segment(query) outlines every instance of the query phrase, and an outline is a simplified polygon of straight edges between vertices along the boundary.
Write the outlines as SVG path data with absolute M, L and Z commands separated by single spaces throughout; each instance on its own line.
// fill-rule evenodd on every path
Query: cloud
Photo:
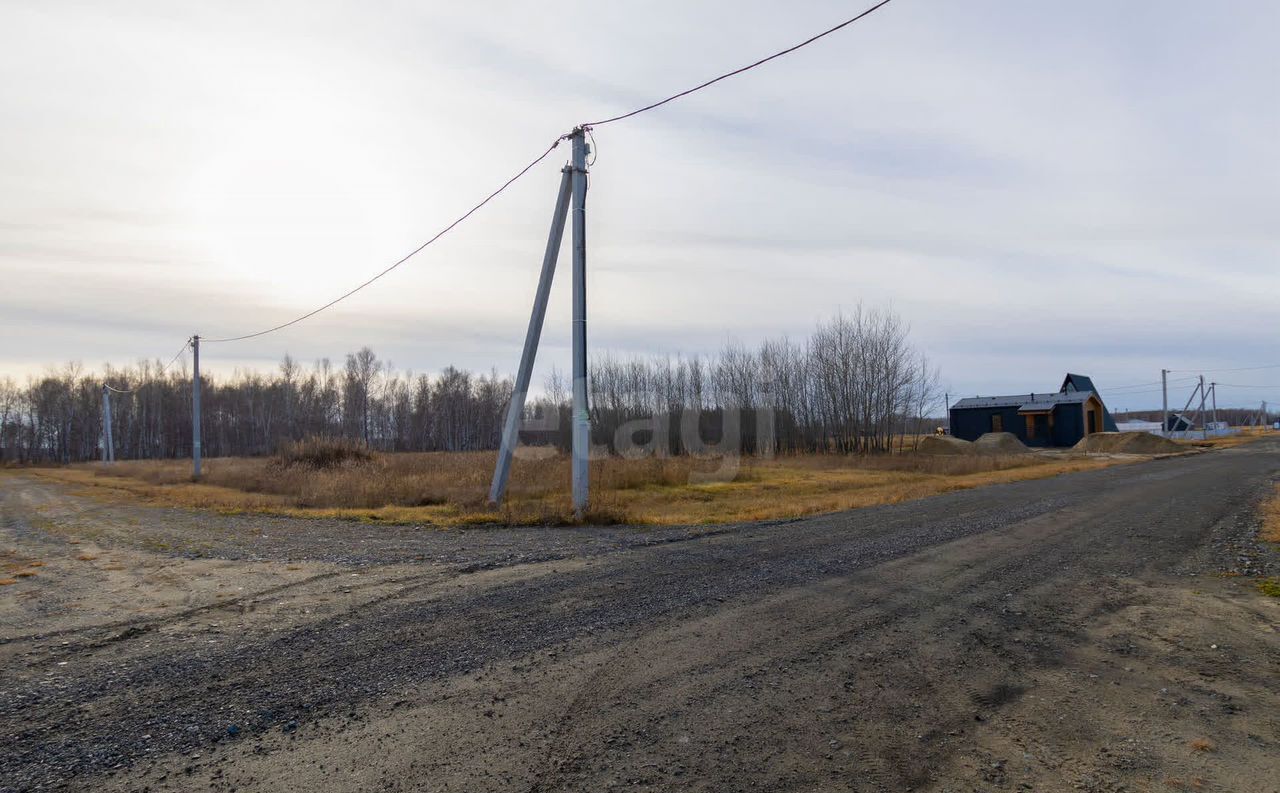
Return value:
M 1148 2 L 1050 5 L 980 2 L 895 4 L 812 47 L 633 120 L 600 128 L 589 203 L 592 349 L 654 354 L 710 352 L 728 338 L 803 337 L 817 320 L 858 303 L 895 306 L 953 387 L 966 393 L 1048 387 L 1068 368 L 1114 384 L 1151 381 L 1164 368 L 1280 362 L 1271 333 L 1280 281 L 1274 207 L 1280 203 L 1280 108 L 1268 100 L 1280 60 L 1270 40 L 1280 9 L 1261 0 L 1204 7 Z M 396 260 L 492 189 L 572 123 L 633 108 L 800 39 L 849 14 L 846 3 L 822 2 L 786 10 L 766 2 L 634 5 L 579 4 L 548 15 L 541 6 L 392 5 L 372 16 L 355 4 L 192 7 L 110 2 L 85 6 L 50 4 L 13 9 L 0 38 L 0 166 L 7 178 L 0 196 L 0 367 L 18 372 L 73 358 L 92 364 L 166 355 L 191 332 L 235 334 L 273 325 L 325 302 Z M 287 350 L 304 361 L 369 345 L 407 369 L 515 367 L 539 264 L 563 148 L 468 223 L 356 298 L 293 329 L 210 355 L 210 366 L 269 365 Z M 569 248 L 565 247 L 538 368 L 567 364 Z

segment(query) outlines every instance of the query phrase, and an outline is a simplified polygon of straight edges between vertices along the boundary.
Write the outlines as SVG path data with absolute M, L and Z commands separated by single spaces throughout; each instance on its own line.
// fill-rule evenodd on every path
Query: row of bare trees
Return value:
M 679 452 L 678 417 L 689 409 L 712 414 L 711 431 L 731 418 L 738 422 L 745 451 L 756 451 L 769 441 L 778 452 L 879 452 L 888 450 L 906 434 L 916 432 L 930 412 L 942 408 L 938 371 L 909 343 L 907 327 L 894 312 L 858 309 L 850 315 L 841 315 L 820 325 L 808 339 L 798 343 L 785 338 L 768 340 L 755 349 L 731 342 L 714 358 L 617 359 L 607 355 L 593 360 L 589 372 L 594 436 L 598 443 L 609 443 L 616 427 L 653 415 L 668 415 L 672 450 Z M 559 398 L 553 382 L 546 389 L 553 400 Z M 763 427 L 768 427 L 771 438 L 756 437 Z
M 716 356 L 660 359 L 596 357 L 590 365 L 591 413 L 595 441 L 610 445 L 621 427 L 658 416 L 673 428 L 672 452 L 684 450 L 674 430 L 690 412 L 698 413 L 700 432 L 721 435 L 729 418 L 741 425 L 744 451 L 758 450 L 767 439 L 777 451 L 883 452 L 938 404 L 938 374 L 910 344 L 906 326 L 891 312 L 858 310 L 820 325 L 806 341 L 770 340 L 753 349 L 731 342 Z M 307 369 L 287 355 L 274 373 L 241 372 L 228 379 L 202 377 L 203 444 L 207 456 L 270 454 L 282 441 L 310 436 L 345 436 L 384 451 L 458 451 L 496 448 L 513 382 L 494 373 L 477 375 L 450 367 L 435 376 L 398 372 L 366 347 L 347 356 L 341 369 L 323 359 Z M 20 385 L 11 378 L 0 379 L 0 462 L 74 462 L 99 457 L 102 432 L 102 383 L 125 393 L 112 393 L 112 427 L 117 459 L 181 457 L 191 454 L 191 376 L 180 368 L 166 372 L 150 362 L 94 375 L 75 363 Z M 569 444 L 568 382 L 554 370 L 541 396 L 528 404 L 528 418 L 545 429 L 524 433 L 526 441 Z M 763 426 L 772 439 L 757 437 Z

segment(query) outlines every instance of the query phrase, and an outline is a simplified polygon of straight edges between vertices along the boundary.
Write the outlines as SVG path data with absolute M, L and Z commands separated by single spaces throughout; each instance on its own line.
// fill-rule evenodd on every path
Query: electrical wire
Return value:
M 170 361 L 159 369 L 158 375 L 163 375 L 183 354 L 190 345 L 192 340 L 188 338 L 183 345 Z
M 1162 386 L 1161 380 L 1156 382 L 1141 384 L 1135 384 L 1128 386 L 1118 386 L 1106 389 L 1106 393 L 1124 393 L 1127 389 L 1151 386 Z M 1177 378 L 1168 380 L 1167 385 L 1174 385 L 1196 381 L 1199 377 L 1187 377 L 1185 378 Z M 1156 388 L 1157 391 L 1161 389 Z
M 474 214 L 548 156 L 563 141 L 581 130 L 591 136 L 591 127 L 614 122 L 646 112 L 703 89 L 730 77 L 743 73 L 799 49 L 854 23 L 888 4 L 891 0 L 882 1 L 851 18 L 788 48 L 659 101 L 624 114 L 582 125 L 573 132 L 561 135 L 542 153 L 480 202 L 415 249 L 359 285 L 321 306 L 291 320 L 259 331 L 233 336 L 214 338 L 202 338 L 201 341 L 208 344 L 233 342 L 255 338 L 283 329 L 308 319 L 350 297 L 383 277 L 409 260 Z M 592 135 L 592 165 L 599 154 Z
M 192 341 L 188 339 L 168 363 L 164 364 L 157 372 L 157 376 L 163 375 L 172 364 L 176 362 L 180 356 L 184 353 Z M 103 383 L 103 387 L 112 392 L 122 394 L 136 393 L 140 389 L 122 389 L 114 387 L 107 383 Z
M 814 42 L 862 19 L 888 4 L 892 0 L 883 0 L 853 17 L 786 49 L 780 51 L 740 68 L 723 74 L 712 79 L 653 103 L 626 113 L 598 121 L 588 122 L 583 127 L 592 127 L 611 123 L 635 116 L 701 90 L 726 79 L 743 73 L 802 48 Z
M 1280 368 L 1280 364 L 1269 364 L 1264 365 L 1245 367 L 1208 369 L 1198 370 L 1167 370 L 1170 372 L 1188 372 L 1192 371 L 1209 372 L 1225 372 L 1254 371 L 1264 369 Z
M 232 342 L 250 339 L 271 333 L 301 322 L 333 306 L 367 287 L 403 264 L 456 227 L 495 198 L 547 157 L 564 140 L 570 137 L 572 133 L 567 133 L 557 138 L 547 149 L 477 204 L 412 251 L 359 285 L 318 308 L 291 320 L 266 329 L 237 336 L 218 338 L 201 338 L 201 342 L 206 344 Z

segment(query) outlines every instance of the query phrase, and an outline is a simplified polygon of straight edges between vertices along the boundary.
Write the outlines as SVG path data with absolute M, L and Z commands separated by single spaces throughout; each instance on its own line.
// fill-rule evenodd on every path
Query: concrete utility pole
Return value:
M 102 388 L 103 410 L 103 448 L 102 452 L 104 464 L 114 462 L 114 455 L 109 387 L 104 383 Z
M 1202 428 L 1202 439 L 1207 439 L 1207 426 L 1204 420 L 1206 394 L 1203 374 L 1199 376 L 1200 405 L 1198 413 L 1198 420 Z
M 572 443 L 572 498 L 575 516 L 581 520 L 587 507 L 589 483 L 588 459 L 590 443 L 590 426 L 587 402 L 587 323 L 585 206 L 587 187 L 586 157 L 587 147 L 584 128 L 578 127 L 572 132 L 572 242 L 573 257 L 572 320 L 573 410 Z
M 193 444 L 192 448 L 193 464 L 193 478 L 198 480 L 201 475 L 201 463 L 202 451 L 201 447 L 200 394 L 199 335 L 194 335 L 191 340 L 193 355 L 192 419 Z
M 501 502 L 508 482 L 513 452 L 518 443 L 519 430 L 541 333 L 562 239 L 572 186 L 572 169 L 565 166 L 555 207 L 541 271 L 513 393 L 507 414 L 488 502 L 495 505 Z
M 1162 435 L 1167 435 L 1169 431 L 1168 418 L 1168 406 L 1167 379 L 1168 369 L 1161 369 L 1162 382 Z
M 570 136 L 572 147 L 571 164 L 564 169 L 544 257 L 542 269 L 511 401 L 509 405 L 489 496 L 490 504 L 500 504 L 508 484 L 513 452 L 518 443 L 519 430 L 558 256 L 562 241 L 566 214 L 572 209 L 572 433 L 572 500 L 575 516 L 580 519 L 585 513 L 588 501 L 589 481 L 590 422 L 587 403 L 588 392 L 586 338 L 586 249 L 585 204 L 587 185 L 587 155 L 586 130 L 579 126 Z
M 1212 420 L 1215 425 L 1215 430 L 1217 430 L 1218 416 L 1216 410 L 1216 382 L 1210 382 L 1210 394 L 1212 398 Z

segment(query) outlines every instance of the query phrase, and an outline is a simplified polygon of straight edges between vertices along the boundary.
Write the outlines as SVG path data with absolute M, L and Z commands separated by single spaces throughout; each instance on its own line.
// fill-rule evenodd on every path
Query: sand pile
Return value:
M 1075 445 L 1075 450 L 1089 452 L 1103 452 L 1137 454 L 1161 454 L 1183 452 L 1187 450 L 1173 441 L 1147 432 L 1135 431 L 1133 432 L 1105 432 L 1088 435 Z
M 1021 442 L 1014 434 L 1006 432 L 992 432 L 984 434 L 973 443 L 978 454 L 1020 454 L 1029 453 L 1030 449 Z
M 940 435 L 931 435 L 923 438 L 920 442 L 917 453 L 939 455 L 970 455 L 975 453 L 974 444 L 970 442 L 950 436 Z

